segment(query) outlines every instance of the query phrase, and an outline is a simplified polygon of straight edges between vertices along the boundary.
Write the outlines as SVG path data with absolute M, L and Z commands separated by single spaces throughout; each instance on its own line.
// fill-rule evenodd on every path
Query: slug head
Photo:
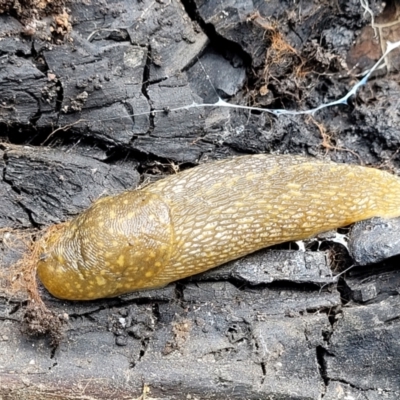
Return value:
M 97 201 L 86 211 L 50 234 L 43 243 L 43 252 L 38 263 L 38 276 L 50 293 L 56 297 L 71 300 L 90 300 L 105 297 L 112 297 L 135 290 L 152 287 L 152 281 L 163 269 L 169 261 L 174 233 L 171 224 L 168 206 L 155 194 L 144 191 L 129 191 L 116 196 L 107 197 Z

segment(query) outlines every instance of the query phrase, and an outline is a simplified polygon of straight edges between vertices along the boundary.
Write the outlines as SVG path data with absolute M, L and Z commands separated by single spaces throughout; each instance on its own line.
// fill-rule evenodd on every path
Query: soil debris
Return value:
M 65 0 L 0 0 L 0 14 L 10 14 L 21 22 L 24 26 L 22 33 L 26 36 L 34 36 L 39 31 L 47 30 L 47 24 L 42 21 L 46 17 L 52 17 L 49 28 L 50 33 L 58 40 L 70 32 L 72 28 L 70 20 L 69 10 L 65 6 Z

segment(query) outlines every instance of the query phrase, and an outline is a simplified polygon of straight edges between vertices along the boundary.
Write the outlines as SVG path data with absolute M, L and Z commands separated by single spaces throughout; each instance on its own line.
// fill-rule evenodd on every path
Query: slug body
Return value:
M 388 173 L 370 168 L 323 162 L 295 156 L 256 155 L 240 157 L 203 165 L 156 182 L 140 190 L 133 190 L 98 200 L 88 210 L 66 223 L 52 234 L 44 244 L 43 254 L 38 264 L 38 274 L 45 287 L 56 297 L 73 300 L 87 300 L 115 296 L 136 290 L 160 287 L 179 279 L 204 271 L 262 248 L 286 241 L 303 239 L 325 231 L 375 216 L 391 218 L 400 215 L 400 180 Z

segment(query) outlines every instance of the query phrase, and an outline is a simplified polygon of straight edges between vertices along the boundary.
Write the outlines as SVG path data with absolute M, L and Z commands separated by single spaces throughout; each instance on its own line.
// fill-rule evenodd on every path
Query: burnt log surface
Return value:
M 346 65 L 348 54 L 367 70 L 380 55 L 367 50 L 377 41 L 353 43 L 369 23 L 359 2 L 337 1 L 292 2 L 248 0 L 244 1 L 160 0 L 90 2 L 77 0 L 48 2 L 58 5 L 47 13 L 32 13 L 0 3 L 0 94 L 0 271 L 6 271 L 21 255 L 18 233 L 67 220 L 89 206 L 97 198 L 127 189 L 199 163 L 247 153 L 286 153 L 329 158 L 337 162 L 364 163 L 399 173 L 400 117 L 398 110 L 400 90 L 396 68 L 397 51 L 388 57 L 385 74 L 377 73 L 350 104 L 327 108 L 310 117 L 284 116 L 276 118 L 266 113 L 223 107 L 189 107 L 195 103 L 215 103 L 221 98 L 233 104 L 304 110 L 345 95 L 355 82 Z M 309 399 L 400 399 L 400 283 L 397 233 L 399 221 L 372 220 L 338 234 L 325 235 L 309 241 L 276 246 L 158 290 L 138 292 L 116 298 L 89 302 L 70 302 L 54 299 L 40 286 L 40 293 L 51 310 L 68 318 L 62 342 L 55 348 L 50 346 L 49 337 L 28 337 L 20 331 L 27 298 L 10 293 L 0 276 L 0 399 Z M 374 13 L 390 23 L 390 32 L 381 33 L 392 41 L 400 40 L 396 0 L 383 11 L 381 2 L 370 2 Z M 335 274 L 357 264 L 351 271 L 337 278 Z

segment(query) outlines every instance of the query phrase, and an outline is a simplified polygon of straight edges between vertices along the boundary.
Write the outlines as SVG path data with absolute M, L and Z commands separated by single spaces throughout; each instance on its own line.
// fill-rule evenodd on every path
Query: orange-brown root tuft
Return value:
M 23 321 L 23 332 L 32 335 L 37 335 L 50 334 L 53 345 L 57 345 L 60 341 L 62 337 L 62 329 L 67 318 L 64 316 L 55 314 L 53 311 L 49 310 L 43 301 L 39 292 L 36 274 L 37 264 L 42 252 L 43 245 L 47 240 L 49 236 L 62 227 L 63 223 L 49 227 L 42 232 L 32 231 L 19 231 L 6 228 L 0 230 L 0 235 L 3 234 L 3 245 L 9 249 L 23 255 L 16 263 L 9 266 L 3 265 L 0 271 L 0 275 L 1 293 L 11 299 L 16 299 L 28 302 Z

